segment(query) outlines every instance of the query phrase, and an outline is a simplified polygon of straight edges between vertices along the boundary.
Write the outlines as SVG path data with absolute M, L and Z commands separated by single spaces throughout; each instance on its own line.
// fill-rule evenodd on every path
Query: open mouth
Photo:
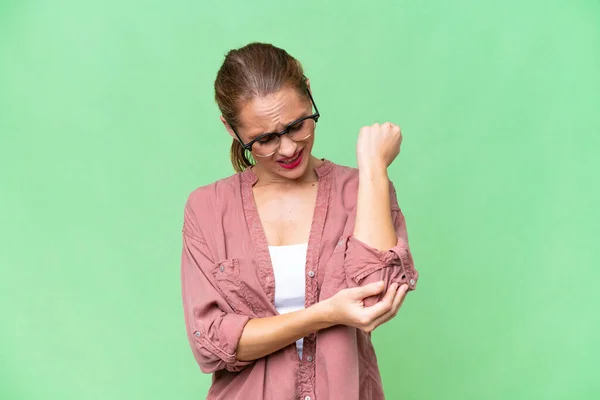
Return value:
M 283 167 L 289 169 L 294 168 L 299 165 L 302 160 L 303 153 L 302 149 L 294 158 L 285 160 L 286 161 L 278 161 L 282 166 Z

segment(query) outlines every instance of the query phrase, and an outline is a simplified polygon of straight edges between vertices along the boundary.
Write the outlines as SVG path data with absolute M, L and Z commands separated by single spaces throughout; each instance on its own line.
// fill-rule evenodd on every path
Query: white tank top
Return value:
M 275 277 L 275 307 L 280 314 L 283 314 L 299 310 L 304 309 L 305 305 L 305 268 L 307 248 L 307 244 L 295 244 L 297 245 L 274 246 L 269 246 L 269 249 Z M 303 338 L 296 342 L 299 358 L 302 359 Z

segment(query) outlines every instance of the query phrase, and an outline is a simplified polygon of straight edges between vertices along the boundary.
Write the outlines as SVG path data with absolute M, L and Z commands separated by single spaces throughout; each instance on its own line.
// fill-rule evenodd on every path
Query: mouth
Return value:
M 283 168 L 290 169 L 296 168 L 302 162 L 303 156 L 303 148 L 299 153 L 292 158 L 291 158 L 284 160 L 277 161 Z

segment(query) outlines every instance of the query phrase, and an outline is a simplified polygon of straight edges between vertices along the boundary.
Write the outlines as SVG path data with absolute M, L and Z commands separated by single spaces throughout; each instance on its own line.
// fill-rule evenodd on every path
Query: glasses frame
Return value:
M 243 142 L 240 136 L 233 125 L 229 124 L 234 133 L 244 149 L 250 151 L 254 155 L 260 157 L 268 157 L 274 154 L 278 150 L 276 149 L 273 153 L 266 155 L 259 155 L 252 152 L 252 148 L 253 144 L 262 139 L 268 136 L 276 135 L 279 139 L 283 134 L 288 134 L 291 127 L 305 120 L 312 119 L 317 123 L 320 116 L 318 109 L 310 92 L 307 87 L 306 91 L 308 95 L 311 102 L 312 107 L 314 107 L 315 113 L 311 114 L 312 115 L 302 117 L 292 122 L 286 126 L 286 128 L 279 132 L 275 132 L 262 134 L 255 138 L 247 144 Z M 300 140 L 304 140 L 312 135 L 312 134 Z M 279 141 L 280 146 L 281 141 Z

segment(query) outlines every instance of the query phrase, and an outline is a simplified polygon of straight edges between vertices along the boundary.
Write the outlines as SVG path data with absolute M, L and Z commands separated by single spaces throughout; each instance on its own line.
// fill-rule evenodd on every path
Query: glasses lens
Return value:
M 296 141 L 300 141 L 305 139 L 310 136 L 313 132 L 315 127 L 315 121 L 310 118 L 303 120 L 298 122 L 290 126 L 289 125 L 288 133 L 289 137 Z
M 277 149 L 279 145 L 280 140 L 278 135 L 273 134 L 265 137 L 255 142 L 252 146 L 252 152 L 260 156 L 265 156 L 274 153 Z
M 316 122 L 311 117 L 298 122 L 288 127 L 287 132 L 288 137 L 295 141 L 301 141 L 306 139 L 312 135 L 314 131 Z M 280 144 L 280 136 L 276 134 L 271 134 L 255 142 L 252 147 L 252 152 L 258 156 L 268 156 L 276 152 Z

